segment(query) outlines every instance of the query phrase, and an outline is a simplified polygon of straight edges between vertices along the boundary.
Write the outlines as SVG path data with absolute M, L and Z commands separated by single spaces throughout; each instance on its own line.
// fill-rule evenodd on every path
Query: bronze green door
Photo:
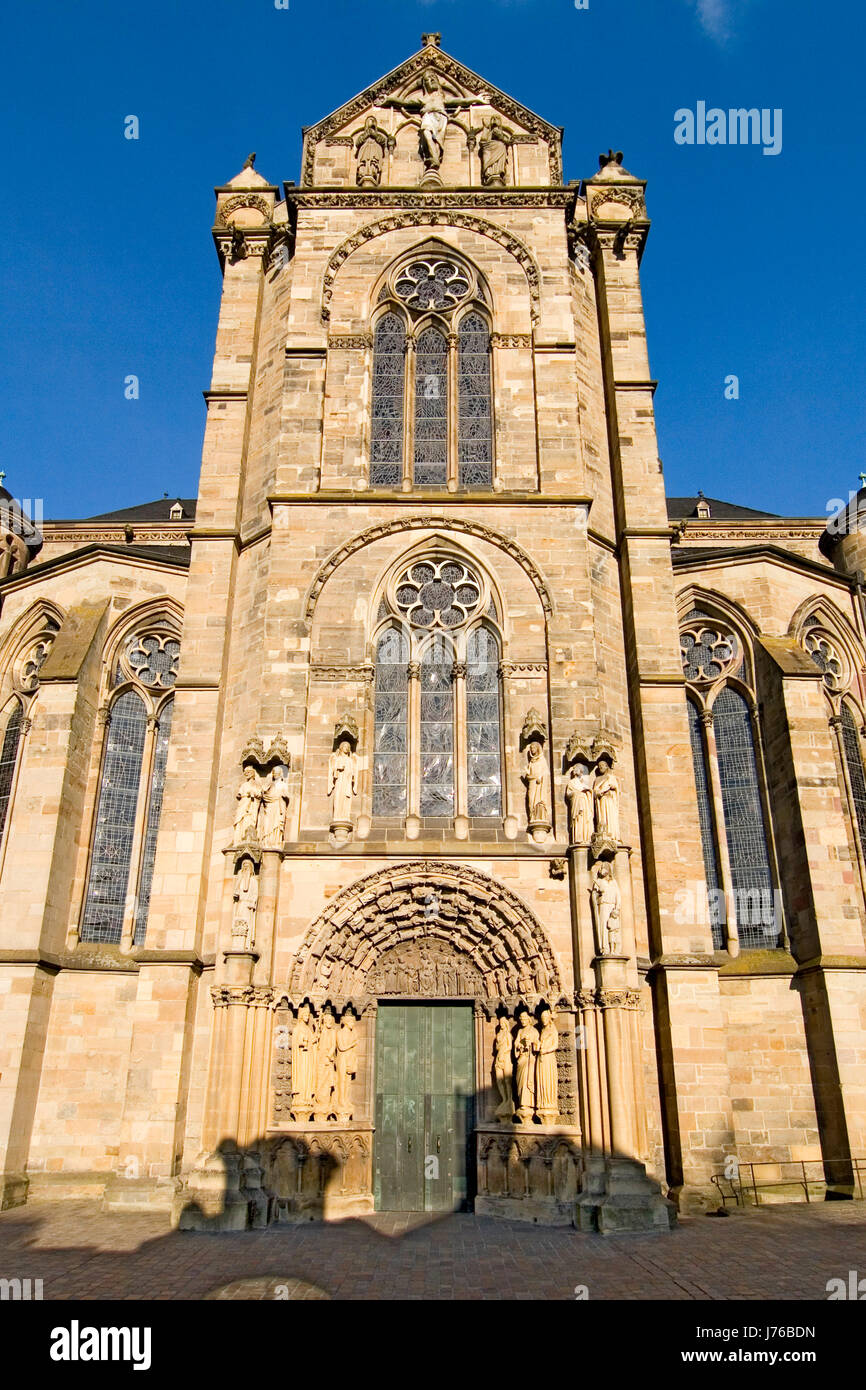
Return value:
M 441 1211 L 467 1209 L 471 1196 L 469 1151 L 474 1127 L 474 1070 L 473 1011 L 471 1005 L 381 1004 L 378 1010 L 376 1036 L 375 1205 L 381 1211 Z

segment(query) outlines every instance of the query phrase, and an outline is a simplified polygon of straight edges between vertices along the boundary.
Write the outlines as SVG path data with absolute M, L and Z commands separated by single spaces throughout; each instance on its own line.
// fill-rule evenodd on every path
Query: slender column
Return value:
M 710 809 L 718 858 L 721 882 L 725 903 L 725 932 L 726 948 L 732 957 L 739 955 L 739 938 L 729 851 L 724 816 L 721 786 L 712 710 L 702 710 L 699 717 L 703 733 L 703 754 L 709 786 Z
M 408 774 L 407 827 L 410 819 L 417 821 L 420 813 L 421 763 L 420 738 L 420 662 L 413 660 L 408 663 Z
M 466 711 L 466 662 L 455 662 L 452 667 L 454 747 L 455 769 L 455 822 L 462 818 L 468 818 L 468 757 Z M 455 823 L 455 830 L 459 832 L 459 825 Z M 464 830 L 468 835 L 468 824 Z

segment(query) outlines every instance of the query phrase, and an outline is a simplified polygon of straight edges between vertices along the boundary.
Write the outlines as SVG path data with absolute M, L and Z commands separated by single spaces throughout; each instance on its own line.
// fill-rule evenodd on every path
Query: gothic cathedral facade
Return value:
M 89 1193 L 113 1209 L 162 1206 L 180 1226 L 214 1229 L 393 1210 L 459 1210 L 603 1230 L 648 1229 L 717 1201 L 731 1163 L 800 1164 L 841 1195 L 852 1195 L 866 1150 L 866 851 L 864 555 L 857 530 L 705 500 L 665 498 L 638 270 L 649 232 L 644 183 L 611 151 L 587 180 L 564 184 L 560 131 L 447 55 L 429 34 L 420 52 L 304 134 L 301 181 L 277 188 L 248 163 L 217 195 L 214 239 L 224 275 L 198 497 L 31 529 L 6 495 L 0 614 L 0 1144 L 3 1204 Z

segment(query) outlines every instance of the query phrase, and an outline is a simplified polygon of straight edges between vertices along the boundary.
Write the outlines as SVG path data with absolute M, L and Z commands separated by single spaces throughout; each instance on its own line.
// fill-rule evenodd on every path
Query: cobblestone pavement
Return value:
M 672 1234 L 606 1237 L 458 1214 L 439 1218 L 390 1214 L 335 1223 L 272 1227 L 260 1232 L 209 1235 L 173 1232 L 161 1214 L 105 1214 L 94 1201 L 38 1203 L 0 1213 L 0 1278 L 42 1278 L 44 1299 L 136 1299 L 273 1298 L 277 1284 L 287 1286 L 278 1296 L 301 1299 L 575 1299 L 575 1285 L 587 1285 L 589 1299 L 698 1300 L 761 1299 L 826 1300 L 826 1281 L 856 1268 L 866 1274 L 866 1203 L 841 1203 L 734 1211 L 727 1220 L 701 1216 L 681 1221 Z

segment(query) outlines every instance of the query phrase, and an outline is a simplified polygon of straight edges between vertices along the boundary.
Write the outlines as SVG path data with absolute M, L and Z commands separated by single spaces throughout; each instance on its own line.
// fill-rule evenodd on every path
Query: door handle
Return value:
M 411 1135 L 408 1139 L 408 1152 L 410 1152 L 411 1154 L 412 1148 L 412 1140 Z
M 441 1152 L 441 1139 L 437 1135 L 436 1145 L 436 1149 L 437 1153 Z

